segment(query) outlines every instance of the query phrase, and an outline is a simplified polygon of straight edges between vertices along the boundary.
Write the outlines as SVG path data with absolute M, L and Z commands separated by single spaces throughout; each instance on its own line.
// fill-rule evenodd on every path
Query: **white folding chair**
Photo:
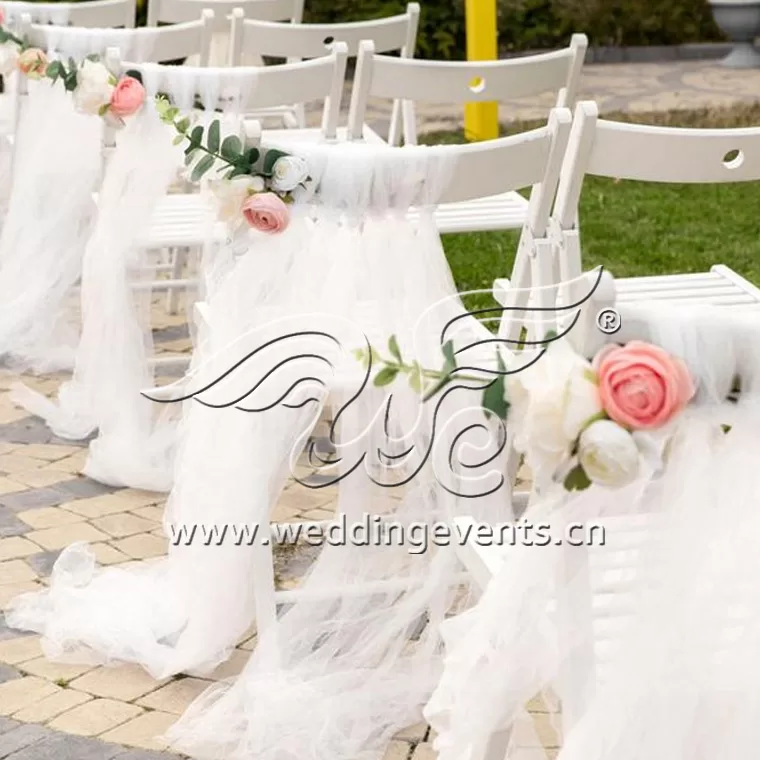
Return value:
M 419 3 L 408 3 L 406 13 L 381 19 L 352 23 L 318 24 L 279 23 L 246 17 L 245 10 L 240 7 L 233 12 L 230 65 L 241 65 L 245 53 L 284 59 L 290 62 L 326 55 L 337 40 L 346 43 L 349 56 L 358 56 L 360 41 L 371 40 L 378 52 L 400 51 L 401 58 L 414 57 L 420 10 Z M 302 129 L 306 127 L 304 104 L 297 104 L 282 112 L 274 112 L 264 115 L 281 116 L 286 120 L 286 125 Z M 396 123 L 400 117 L 400 101 L 394 100 L 392 122 Z M 364 139 L 381 139 L 372 130 L 365 130 Z
M 733 129 L 688 129 L 620 123 L 599 119 L 597 107 L 592 101 L 577 104 L 573 127 L 552 216 L 552 235 L 555 241 L 552 279 L 556 282 L 573 282 L 573 286 L 561 287 L 560 298 L 567 303 L 576 300 L 581 269 L 581 253 L 578 207 L 584 176 L 588 174 L 626 180 L 688 184 L 746 182 L 760 180 L 760 127 Z M 760 309 L 760 289 L 724 264 L 716 264 L 707 272 L 615 279 L 619 304 L 650 301 L 683 304 L 703 303 L 754 311 Z M 497 280 L 494 285 L 494 297 L 503 305 L 514 305 L 524 287 L 532 285 L 527 260 L 516 261 L 512 280 Z
M 136 0 L 89 0 L 85 2 L 26 2 L 11 0 L 0 4 L 5 14 L 6 22 L 12 26 L 24 15 L 29 15 L 34 23 L 64 26 L 112 28 L 121 27 L 131 28 L 135 26 Z
M 557 90 L 557 106 L 573 107 L 587 44 L 585 35 L 574 35 L 568 48 L 550 53 L 492 62 L 449 62 L 414 59 L 410 60 L 375 54 L 371 42 L 362 43 L 358 59 L 348 119 L 349 139 L 357 139 L 362 136 L 369 97 L 400 99 L 404 142 L 409 145 L 418 142 L 413 102 L 459 102 L 503 100 L 537 94 L 550 90 Z M 436 217 L 440 232 L 461 232 L 521 228 L 527 211 L 527 200 L 517 192 L 439 207 Z M 399 144 L 401 135 L 392 121 L 388 141 L 394 145 Z
M 569 133 L 570 113 L 567 109 L 553 109 L 546 126 L 532 131 L 483 143 L 446 146 L 456 160 L 447 188 L 441 199 L 445 203 L 460 202 L 476 198 L 480 195 L 532 187 L 531 206 L 523 233 L 526 241 L 540 245 L 546 233 L 550 210 Z M 260 634 L 275 622 L 278 605 L 291 603 L 303 595 L 300 589 L 275 591 L 271 546 L 258 541 L 252 550 L 257 553 L 256 567 L 270 569 L 269 573 L 257 572 L 252 580 L 254 586 L 257 628 Z M 387 339 L 380 328 L 383 321 L 377 310 L 381 305 L 367 303 L 360 315 L 362 329 L 373 345 L 379 345 L 379 341 Z M 208 330 L 208 310 L 204 302 L 196 302 L 197 321 L 202 334 Z M 339 386 L 355 387 L 355 378 L 337 376 L 335 382 Z M 372 594 L 377 586 L 369 588 L 354 588 L 351 593 Z M 152 398 L 161 398 L 161 389 L 152 389 Z M 333 520 L 324 520 L 316 522 L 326 528 Z M 273 536 L 281 527 L 272 523 Z M 398 588 L 403 587 L 403 581 L 398 581 Z M 396 146 L 387 150 L 402 150 Z M 329 595 L 337 593 L 334 588 Z
M 197 69 L 198 78 L 216 77 L 243 93 L 246 101 L 240 104 L 243 114 L 259 107 L 267 108 L 290 102 L 309 102 L 324 99 L 322 135 L 328 140 L 336 140 L 339 96 L 344 84 L 347 53 L 344 44 L 337 44 L 330 55 L 309 61 L 265 67 L 215 68 Z M 210 218 L 214 212 L 205 193 L 169 194 L 156 209 L 153 221 L 142 244 L 145 249 L 177 249 L 169 279 L 150 284 L 153 289 L 175 293 L 196 288 L 198 280 L 181 276 L 187 252 L 206 244 Z M 119 61 L 116 50 L 111 52 L 108 68 L 119 74 L 131 69 L 154 74 L 158 71 L 160 79 L 168 84 L 165 90 L 172 92 L 171 79 L 177 73 L 177 67 Z M 168 303 L 171 314 L 177 309 L 176 295 Z M 217 225 L 219 239 L 226 239 L 226 230 Z M 187 363 L 187 356 L 177 360 L 169 358 L 166 363 Z M 183 75 L 187 75 L 188 67 L 183 67 Z
M 180 23 L 195 19 L 205 7 L 213 7 L 216 20 L 216 31 L 226 31 L 234 8 L 242 8 L 245 17 L 270 21 L 291 21 L 299 24 L 302 20 L 304 0 L 212 0 L 211 5 L 208 0 L 149 0 L 147 26 L 156 26 L 162 23 Z

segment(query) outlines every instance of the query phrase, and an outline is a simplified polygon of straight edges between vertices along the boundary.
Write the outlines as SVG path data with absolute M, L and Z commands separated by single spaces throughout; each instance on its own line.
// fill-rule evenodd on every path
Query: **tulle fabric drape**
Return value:
M 442 760 L 469 758 L 494 732 L 512 729 L 507 758 L 554 757 L 556 752 L 537 743 L 528 751 L 520 746 L 526 719 L 523 706 L 541 691 L 552 691 L 562 699 L 562 760 L 706 760 L 714 757 L 747 760 L 755 754 L 753 737 L 758 705 L 757 669 L 760 610 L 756 588 L 760 526 L 757 510 L 758 477 L 755 463 L 760 446 L 759 327 L 752 318 L 715 309 L 665 309 L 655 306 L 625 310 L 622 321 L 628 333 L 614 339 L 647 338 L 685 359 L 699 382 L 699 395 L 668 436 L 665 469 L 648 470 L 635 484 L 613 492 L 595 486 L 572 496 L 558 491 L 535 500 L 523 518 L 532 524 L 552 523 L 554 538 L 563 538 L 563 527 L 574 522 L 606 526 L 606 546 L 593 548 L 550 545 L 510 547 L 505 563 L 475 608 L 441 626 L 447 650 L 442 678 L 424 713 L 437 733 L 436 746 Z M 738 404 L 725 402 L 739 374 L 743 393 Z
M 360 392 L 364 373 L 350 352 L 365 345 L 364 333 L 385 354 L 389 334 L 398 333 L 402 353 L 429 366 L 441 365 L 441 336 L 449 319 L 463 314 L 430 212 L 424 212 L 415 226 L 404 217 L 410 205 L 431 206 L 445 186 L 450 168 L 447 148 L 390 149 L 355 145 L 288 147 L 307 158 L 319 195 L 300 199 L 287 230 L 278 235 L 252 234 L 245 255 L 220 252 L 221 275 L 212 283 L 207 300 L 208 321 L 195 352 L 195 372 L 174 393 L 198 396 L 185 402 L 173 486 L 165 518 L 167 529 L 196 524 L 257 524 L 267 530 L 270 514 L 297 455 L 329 394 L 336 418 L 335 440 L 340 462 L 326 470 L 338 477 L 338 508 L 350 523 L 366 512 L 390 515 L 400 523 L 428 526 L 462 512 L 494 521 L 511 517 L 507 486 L 501 486 L 503 431 L 486 426 L 477 393 L 457 390 L 444 398 L 433 436 L 434 404 L 421 406 L 418 395 L 403 383 L 392 387 L 392 398 L 371 385 Z M 157 678 L 183 671 L 206 672 L 223 660 L 256 617 L 259 630 L 258 646 L 241 678 L 201 698 L 171 733 L 178 747 L 199 757 L 256 758 L 370 758 L 380 753 L 393 733 L 416 720 L 439 675 L 438 627 L 454 600 L 466 605 L 470 586 L 459 577 L 453 544 L 417 554 L 398 540 L 393 545 L 325 545 L 303 585 L 304 593 L 273 625 L 265 594 L 273 576 L 268 551 L 241 546 L 170 545 L 168 558 L 142 569 L 96 568 L 91 551 L 81 545 L 70 547 L 58 558 L 49 591 L 17 600 L 9 614 L 9 624 L 40 631 L 48 656 L 138 662 Z M 204 391 L 204 386 L 252 350 L 287 332 L 319 331 L 341 336 L 340 349 L 323 349 L 330 339 L 297 337 L 303 354 L 328 355 L 345 379 L 337 384 L 329 366 L 313 356 L 277 369 L 280 360 L 295 355 L 286 348 L 241 365 L 225 382 Z M 473 344 L 489 334 L 472 317 L 456 323 L 456 345 Z M 387 487 L 404 475 L 410 478 L 405 489 Z M 268 411 L 246 412 L 234 407 L 258 408 L 271 405 Z

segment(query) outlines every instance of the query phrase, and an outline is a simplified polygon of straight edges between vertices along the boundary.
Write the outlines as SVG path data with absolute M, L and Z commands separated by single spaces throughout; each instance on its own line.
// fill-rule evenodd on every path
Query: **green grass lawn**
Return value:
M 580 210 L 580 222 L 584 269 L 603 264 L 616 277 L 706 271 L 715 263 L 723 263 L 760 285 L 760 182 L 705 186 L 671 185 L 609 180 L 589 176 L 585 181 Z M 516 231 L 486 233 L 475 233 L 444 236 L 445 250 L 460 291 L 490 288 L 494 279 L 510 275 L 518 236 Z M 678 126 L 725 127 L 760 125 L 759 105 L 711 111 L 696 111 L 636 115 L 609 114 L 606 118 Z M 426 142 L 460 142 L 462 134 L 439 133 L 426 136 Z M 484 295 L 466 299 L 467 306 L 473 308 L 493 305 L 492 299 Z M 511 133 L 538 126 L 534 123 L 507 125 L 506 132 Z

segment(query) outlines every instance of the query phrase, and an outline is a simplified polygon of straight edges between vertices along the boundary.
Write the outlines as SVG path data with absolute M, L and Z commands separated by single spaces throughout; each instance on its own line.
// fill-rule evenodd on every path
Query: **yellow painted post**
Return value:
M 466 24 L 467 58 L 471 61 L 497 59 L 497 15 L 496 0 L 465 0 Z M 494 102 L 465 103 L 465 135 L 468 140 L 483 140 L 498 138 L 498 104 Z M 487 88 L 488 83 L 484 81 L 470 84 L 474 88 L 480 85 Z

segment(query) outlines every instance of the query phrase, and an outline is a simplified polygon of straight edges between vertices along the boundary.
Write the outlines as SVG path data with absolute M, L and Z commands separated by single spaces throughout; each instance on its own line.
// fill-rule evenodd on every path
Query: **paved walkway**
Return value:
M 207 678 L 181 677 L 158 682 L 132 666 L 109 668 L 54 664 L 43 657 L 38 638 L 8 629 L 0 612 L 0 760 L 156 760 L 172 757 L 158 738 L 195 697 L 216 680 L 240 673 L 255 643 L 255 630 L 248 631 L 229 661 Z M 103 486 L 79 475 L 87 453 L 83 446 L 55 439 L 43 424 L 13 406 L 7 389 L 20 378 L 0 369 L 0 611 L 18 594 L 44 587 L 59 551 L 74 541 L 90 541 L 99 561 L 106 565 L 140 563 L 164 554 L 166 545 L 161 526 L 165 495 Z M 580 97 L 597 99 L 603 111 L 621 110 L 642 111 L 723 106 L 760 100 L 760 71 L 738 72 L 699 63 L 596 65 L 584 73 Z M 325 519 L 334 513 L 334 495 L 323 489 L 315 491 L 291 483 L 274 512 L 275 520 Z M 434 760 L 429 727 L 417 725 L 400 734 L 391 746 L 387 760 Z M 158 307 L 154 313 L 157 345 L 164 351 L 189 351 L 190 343 L 184 317 L 169 317 Z M 292 551 L 277 559 L 278 585 L 286 588 L 296 584 L 310 558 Z M 501 118 L 540 119 L 551 105 L 551 97 L 505 104 Z M 419 112 L 421 129 L 451 128 L 461 123 L 461 109 L 427 108 Z M 551 726 L 548 701 L 539 698 L 530 705 L 541 744 L 557 748 L 559 741 Z M 63 375 L 23 379 L 35 388 L 52 396 Z M 387 107 L 372 103 L 371 122 L 387 118 Z M 304 464 L 300 477 L 310 474 Z

